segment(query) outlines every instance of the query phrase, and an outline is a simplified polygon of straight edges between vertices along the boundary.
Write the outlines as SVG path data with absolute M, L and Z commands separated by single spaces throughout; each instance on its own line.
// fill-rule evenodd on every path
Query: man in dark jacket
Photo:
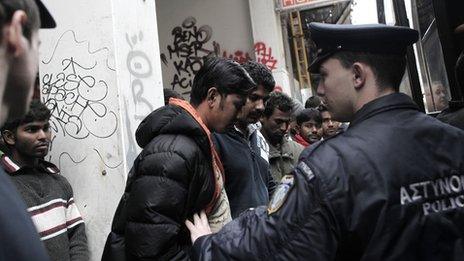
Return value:
M 268 161 L 269 146 L 260 132 L 260 127 L 259 120 L 264 110 L 264 100 L 273 89 L 275 84 L 271 71 L 264 65 L 254 61 L 250 61 L 242 65 L 257 85 L 249 94 L 244 105 L 238 115 L 236 123 L 227 130 L 227 132 L 221 134 L 215 133 L 214 140 L 224 166 L 225 176 L 225 188 L 229 199 L 232 217 L 235 218 L 246 209 L 268 204 L 270 195 L 275 187 L 275 183 L 271 176 Z
M 211 141 L 210 131 L 223 132 L 235 118 L 244 103 L 247 93 L 255 84 L 245 70 L 236 62 L 220 58 L 209 58 L 194 78 L 190 102 L 178 99 L 171 99 L 169 105 L 156 110 L 145 118 L 136 131 L 137 142 L 143 149 L 135 162 L 127 185 L 126 192 L 115 215 L 112 228 L 104 250 L 103 260 L 188 260 L 188 250 L 190 246 L 189 234 L 184 224 L 187 217 L 191 217 L 193 213 L 205 210 L 208 217 L 208 224 L 217 230 L 231 220 L 229 204 L 223 185 L 223 167 Z
M 1 0 L 0 5 L 0 28 L 2 33 L 0 37 L 0 99 L 1 103 L 0 120 L 0 126 L 8 119 L 13 119 L 23 116 L 29 105 L 32 90 L 38 67 L 38 28 L 52 28 L 56 26 L 55 22 L 43 4 L 38 0 Z M 39 260 L 37 261 L 48 260 L 48 257 L 29 215 L 26 211 L 26 206 L 6 173 L 0 167 L 0 260 Z
M 409 28 L 380 25 L 328 25 L 312 23 L 310 27 L 312 38 L 320 49 L 319 57 L 310 68 L 320 71 L 322 78 L 317 90 L 336 120 L 352 122 L 347 130 L 314 146 L 299 163 L 293 174 L 285 177 L 277 189 L 267 209 L 250 211 L 228 224 L 217 234 L 198 238 L 194 245 L 195 259 L 208 260 L 223 260 L 227 258 L 246 260 L 462 260 L 464 252 L 464 131 L 444 124 L 422 113 L 409 97 L 398 92 L 406 62 L 405 57 L 406 48 L 417 40 L 418 32 Z M 202 227 L 187 223 L 192 232 L 192 240 L 204 233 Z

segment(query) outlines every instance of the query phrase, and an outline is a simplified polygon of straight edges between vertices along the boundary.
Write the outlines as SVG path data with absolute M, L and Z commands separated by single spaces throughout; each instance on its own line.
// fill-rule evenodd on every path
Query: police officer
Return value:
M 317 90 L 336 120 L 352 122 L 346 131 L 322 142 L 304 154 L 293 174 L 283 178 L 268 207 L 246 212 L 216 234 L 200 237 L 207 229 L 201 217 L 194 216 L 194 222 L 187 221 L 193 240 L 199 237 L 193 247 L 193 258 L 204 260 L 225 260 L 229 259 L 252 260 L 462 260 L 464 253 L 464 132 L 444 124 L 422 113 L 409 97 L 397 92 L 405 69 L 405 49 L 417 40 L 418 32 L 408 28 L 380 25 L 334 25 L 311 23 L 310 28 L 312 37 L 319 49 L 318 57 L 311 66 L 311 70 L 321 72 L 321 81 Z

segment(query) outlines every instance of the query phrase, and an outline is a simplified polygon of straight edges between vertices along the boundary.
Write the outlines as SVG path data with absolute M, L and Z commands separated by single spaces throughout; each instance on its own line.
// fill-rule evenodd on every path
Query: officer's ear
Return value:
M 367 71 L 368 69 L 366 65 L 358 62 L 356 62 L 352 65 L 353 75 L 353 81 L 355 89 L 359 89 L 363 87 L 366 81 L 367 74 L 368 72 Z
M 6 144 L 10 146 L 14 146 L 16 142 L 16 137 L 14 132 L 10 130 L 3 130 L 1 134 Z
M 6 32 L 5 36 L 8 50 L 13 56 L 13 57 L 17 57 L 21 55 L 25 51 L 27 47 L 27 40 L 23 34 L 23 28 L 28 18 L 26 13 L 22 10 L 18 10 L 13 13 L 10 23 L 6 27 Z

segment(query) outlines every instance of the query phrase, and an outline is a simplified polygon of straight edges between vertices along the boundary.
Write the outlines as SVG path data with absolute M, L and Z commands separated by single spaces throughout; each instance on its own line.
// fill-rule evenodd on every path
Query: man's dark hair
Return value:
M 32 32 L 38 30 L 40 26 L 40 17 L 38 8 L 34 0 L 0 0 L 0 24 L 1 28 L 10 22 L 14 13 L 19 10 L 23 10 L 27 15 L 27 20 L 23 27 L 23 33 L 25 37 L 29 40 L 31 40 Z M 0 41 L 2 37 L 0 34 Z
M 213 87 L 216 87 L 221 95 L 236 94 L 240 95 L 244 97 L 248 94 L 248 92 L 256 86 L 256 84 L 242 66 L 232 60 L 223 58 L 213 57 L 209 57 L 205 59 L 204 64 L 194 77 L 193 84 L 190 96 L 190 103 L 195 106 L 196 106 L 206 99 L 208 90 Z
M 166 106 L 169 102 L 169 99 L 172 98 L 183 99 L 183 97 L 177 92 L 169 88 L 165 88 L 163 89 L 164 97 L 164 103 Z
M 17 128 L 21 125 L 22 125 L 36 121 L 47 121 L 49 120 L 51 115 L 51 111 L 39 100 L 33 100 L 30 105 L 29 110 L 26 115 L 21 118 L 6 122 L 3 126 L 1 130 L 3 131 L 8 130 L 14 132 L 15 132 Z
M 297 125 L 300 125 L 308 121 L 313 120 L 317 123 L 315 124 L 321 125 L 322 123 L 322 119 L 321 112 L 318 110 L 314 108 L 308 108 L 303 110 L 297 115 L 296 119 Z
M 305 103 L 305 107 L 306 109 L 309 108 L 317 108 L 320 104 L 321 106 L 321 101 L 319 97 L 317 96 L 312 96 L 308 98 Z
M 269 118 L 273 113 L 276 108 L 283 112 L 288 112 L 293 110 L 294 105 L 293 101 L 290 97 L 283 93 L 279 92 L 271 92 L 266 102 L 264 111 L 263 115 L 267 118 Z
M 328 111 L 328 109 L 326 105 L 322 104 L 318 106 L 317 109 L 317 111 L 318 109 L 320 113 L 327 111 Z
M 270 70 L 264 65 L 255 61 L 248 61 L 242 65 L 245 70 L 246 70 L 257 85 L 262 85 L 267 92 L 272 92 L 275 86 L 275 81 L 273 76 Z
M 406 60 L 405 56 L 395 55 L 375 54 L 371 53 L 357 52 L 341 51 L 334 54 L 331 58 L 338 59 L 344 68 L 348 69 L 356 62 L 361 62 L 370 66 L 376 78 L 376 82 L 380 89 L 382 90 L 389 87 L 393 88 L 396 92 L 398 91 L 406 68 Z

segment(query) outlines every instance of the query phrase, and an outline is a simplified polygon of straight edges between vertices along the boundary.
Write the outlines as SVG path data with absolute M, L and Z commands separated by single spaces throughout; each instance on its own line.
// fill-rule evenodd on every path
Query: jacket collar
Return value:
M 293 154 L 290 148 L 289 142 L 289 138 L 288 136 L 284 136 L 281 143 L 276 146 L 273 146 L 273 145 L 269 143 L 269 159 L 278 157 L 291 158 L 293 157 Z
M 410 97 L 405 94 L 401 93 L 395 93 L 386 95 L 376 99 L 366 104 L 359 110 L 355 114 L 353 119 L 350 124 L 350 127 L 355 125 L 373 116 L 383 112 L 398 109 L 410 109 L 419 111 L 418 106 L 414 103 Z
M 27 168 L 31 168 L 30 166 L 22 165 L 21 165 L 15 161 L 11 158 L 4 154 L 5 155 L 2 155 L 0 159 L 0 163 L 1 167 L 3 167 L 8 174 L 13 175 L 17 174 L 20 170 Z M 39 159 L 38 164 L 34 167 L 49 174 L 58 174 L 60 171 L 55 165 L 51 163 L 41 159 Z

